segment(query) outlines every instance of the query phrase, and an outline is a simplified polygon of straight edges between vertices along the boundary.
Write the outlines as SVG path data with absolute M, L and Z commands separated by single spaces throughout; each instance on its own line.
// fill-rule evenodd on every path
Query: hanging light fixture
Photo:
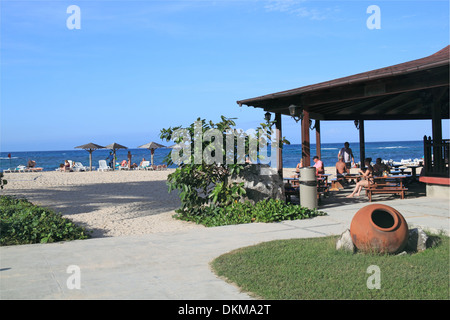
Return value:
M 302 110 L 302 108 L 292 104 L 292 105 L 289 106 L 289 113 L 294 119 L 297 122 L 302 119 L 303 115 Z
M 359 120 L 354 120 L 354 124 L 357 130 L 359 130 Z
M 269 122 L 271 119 L 271 113 L 270 112 L 266 112 L 264 117 L 267 122 Z

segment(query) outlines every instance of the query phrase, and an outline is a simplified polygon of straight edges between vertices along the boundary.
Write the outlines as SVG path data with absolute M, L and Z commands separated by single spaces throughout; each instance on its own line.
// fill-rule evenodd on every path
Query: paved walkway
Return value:
M 43 245 L 39 244 L 4 247 L 0 248 L 0 299 L 153 299 L 230 300 L 251 299 L 248 295 L 239 291 L 239 289 L 216 277 L 209 268 L 209 262 L 220 255 L 234 249 L 276 239 L 317 237 L 340 234 L 348 228 L 352 218 L 358 209 L 368 204 L 367 201 L 351 203 L 351 201 L 343 205 L 324 205 L 323 209 L 328 215 L 311 219 L 268 224 L 252 224 L 190 230 L 181 232 L 149 234 L 148 235 L 93 239 Z M 423 197 L 415 199 L 397 200 L 381 202 L 396 208 L 405 218 L 409 226 L 420 226 L 432 231 L 442 230 L 449 235 L 449 199 L 434 199 Z M 80 289 L 69 289 L 70 284 L 77 284 L 73 280 L 78 273 L 72 267 L 79 268 Z

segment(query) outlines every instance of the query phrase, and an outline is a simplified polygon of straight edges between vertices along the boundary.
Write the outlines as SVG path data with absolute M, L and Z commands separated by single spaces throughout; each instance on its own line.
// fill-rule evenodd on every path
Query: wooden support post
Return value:
M 361 169 L 365 168 L 365 163 L 364 165 L 365 157 L 365 139 L 364 124 L 364 120 L 359 120 L 359 129 L 360 155 Z
M 282 152 L 282 141 L 281 143 L 282 137 L 282 130 L 281 113 L 275 113 L 275 117 L 276 123 L 275 122 L 276 130 L 276 140 L 278 144 L 277 149 L 276 162 L 277 160 L 277 171 L 281 178 L 283 178 L 283 173 Z
M 445 167 L 442 154 L 442 123 L 441 108 L 437 90 L 436 89 L 433 93 L 432 118 L 432 129 L 433 151 L 433 169 L 438 171 L 438 172 L 442 171 L 442 168 Z
M 321 160 L 321 145 L 320 128 L 320 120 L 315 120 L 315 124 L 316 138 L 316 154 Z
M 308 168 L 311 164 L 311 160 L 310 147 L 309 119 L 310 121 L 309 112 L 305 110 L 303 112 L 303 118 L 301 123 L 302 143 L 302 152 L 303 166 Z

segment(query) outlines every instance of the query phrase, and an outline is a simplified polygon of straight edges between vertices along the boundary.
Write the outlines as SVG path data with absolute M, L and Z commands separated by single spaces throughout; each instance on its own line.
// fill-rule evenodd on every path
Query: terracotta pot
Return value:
M 358 249 L 365 252 L 394 253 L 401 251 L 407 243 L 408 239 L 408 226 L 403 216 L 396 210 L 389 206 L 381 204 L 371 204 L 360 209 L 353 217 L 350 227 L 350 233 L 353 242 Z

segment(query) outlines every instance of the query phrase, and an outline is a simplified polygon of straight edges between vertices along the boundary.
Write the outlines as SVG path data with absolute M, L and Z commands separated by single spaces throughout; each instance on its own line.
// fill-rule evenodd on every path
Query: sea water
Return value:
M 89 154 L 86 150 L 74 149 L 75 150 L 52 151 L 35 151 L 9 152 L 6 150 L 0 151 L 0 171 L 10 168 L 15 168 L 20 165 L 27 165 L 28 160 L 32 160 L 36 161 L 36 167 L 41 167 L 46 171 L 53 171 L 59 167 L 66 160 L 71 160 L 75 162 L 81 162 L 84 166 L 89 166 Z M 366 157 L 372 158 L 374 163 L 376 158 L 380 158 L 384 160 L 392 160 L 398 162 L 404 159 L 421 159 L 423 156 L 423 141 L 393 141 L 389 142 L 366 142 L 365 147 L 365 151 Z M 334 166 L 338 159 L 337 157 L 339 150 L 343 147 L 343 143 L 322 143 L 321 148 L 321 158 L 325 166 Z M 301 157 L 301 144 L 283 145 L 283 167 L 290 168 L 296 167 Z M 139 164 L 144 157 L 149 162 L 151 158 L 149 149 L 121 149 L 116 151 L 117 163 L 127 159 L 127 154 L 129 150 L 132 155 L 132 163 Z M 92 152 L 92 165 L 98 169 L 99 160 L 107 160 L 110 150 L 104 149 L 99 149 Z M 154 165 L 162 164 L 164 159 L 173 150 L 169 148 L 160 148 L 155 150 L 154 157 Z M 360 162 L 359 147 L 359 142 L 349 143 L 355 158 L 355 162 Z M 311 158 L 316 154 L 316 146 L 311 143 Z M 11 158 L 7 157 L 10 153 Z

